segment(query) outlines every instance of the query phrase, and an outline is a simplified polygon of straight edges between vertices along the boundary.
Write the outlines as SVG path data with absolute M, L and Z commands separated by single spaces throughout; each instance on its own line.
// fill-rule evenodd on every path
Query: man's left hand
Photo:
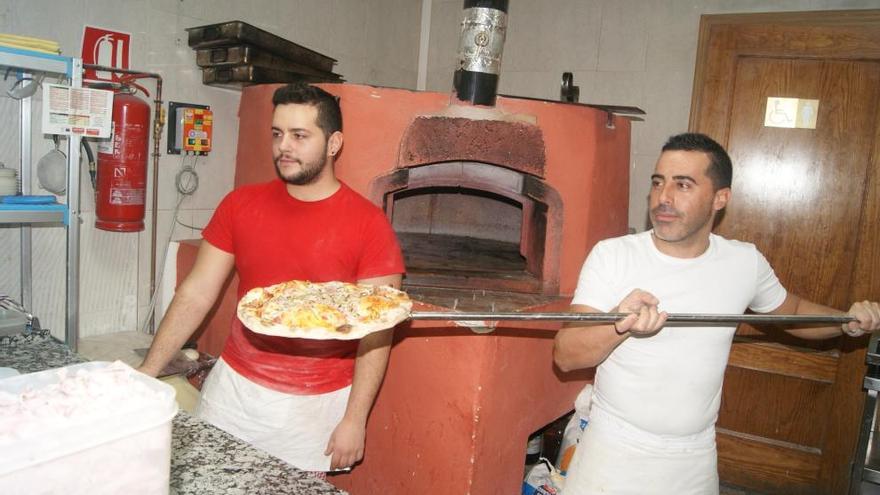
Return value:
M 864 301 L 853 304 L 847 313 L 858 320 L 841 325 L 843 332 L 851 336 L 856 337 L 862 335 L 867 332 L 877 331 L 880 327 L 880 306 L 879 302 Z
M 331 435 L 326 449 L 324 455 L 332 455 L 330 470 L 349 468 L 362 459 L 364 454 L 365 432 L 365 426 L 353 421 L 343 418 L 336 427 Z

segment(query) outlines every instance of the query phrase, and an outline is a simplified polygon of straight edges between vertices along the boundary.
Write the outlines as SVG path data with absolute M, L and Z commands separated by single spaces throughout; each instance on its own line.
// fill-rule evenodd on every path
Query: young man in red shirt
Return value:
M 239 298 L 251 289 L 294 279 L 321 282 L 333 280 L 399 287 L 404 267 L 398 242 L 384 212 L 335 178 L 334 161 L 343 144 L 341 112 L 336 98 L 319 88 L 298 83 L 278 88 L 273 97 L 272 146 L 277 179 L 270 182 L 243 186 L 226 195 L 203 233 L 204 240 L 191 273 L 179 286 L 140 371 L 155 376 L 190 337 L 214 303 L 232 268 L 237 270 L 240 281 L 237 292 Z M 393 330 L 371 334 L 358 341 L 292 339 L 254 334 L 235 317 L 225 348 L 202 389 L 196 415 L 304 470 L 319 472 L 349 468 L 363 457 L 366 420 L 386 370 Z

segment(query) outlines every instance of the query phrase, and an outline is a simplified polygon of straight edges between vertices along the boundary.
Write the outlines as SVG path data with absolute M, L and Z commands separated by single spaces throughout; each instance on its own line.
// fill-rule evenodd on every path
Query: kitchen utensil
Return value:
M 66 192 L 67 174 L 67 155 L 59 149 L 58 135 L 53 135 L 55 147 L 40 158 L 37 164 L 37 175 L 40 187 L 55 194 L 62 195 Z
M 28 322 L 27 316 L 21 312 L 16 310 L 0 307 L 0 337 L 4 336 L 15 335 L 26 333 Z
M 31 97 L 35 94 L 37 89 L 41 86 L 43 76 L 42 74 L 34 76 L 25 76 L 18 79 L 16 81 L 6 92 L 9 97 L 18 100 Z
M 525 312 L 412 312 L 410 318 L 414 320 L 486 321 L 567 321 L 600 322 L 609 323 L 618 321 L 626 317 L 629 313 L 586 313 L 564 312 L 531 313 Z M 667 318 L 668 323 L 699 323 L 713 325 L 736 323 L 785 324 L 842 324 L 855 321 L 854 317 L 847 315 L 782 315 L 760 314 L 708 314 L 670 313 Z
M 319 82 L 336 82 L 341 81 L 335 74 L 328 72 L 324 75 L 318 76 L 289 71 L 250 65 L 241 65 L 229 67 L 209 67 L 203 68 L 203 76 L 202 80 L 204 84 L 226 84 L 235 85 L 286 82 L 296 82 L 300 81 L 312 83 Z
M 336 60 L 332 58 L 241 21 L 229 21 L 221 23 L 187 28 L 189 46 L 193 48 L 206 48 L 244 44 L 248 44 L 261 48 L 290 60 L 327 72 L 331 71 Z
M 324 71 L 299 63 L 290 60 L 254 46 L 246 45 L 226 46 L 197 50 L 197 65 L 202 68 L 215 67 L 229 67 L 249 65 L 293 72 L 304 75 L 317 76 L 328 80 L 341 81 L 341 76 L 328 71 Z
M 17 170 L 8 168 L 4 168 L 0 163 L 0 196 L 16 195 L 18 191 Z
M 0 202 L 8 204 L 35 205 L 53 204 L 56 203 L 55 196 L 49 195 L 20 195 L 16 196 L 8 196 L 3 198 Z
M 204 359 L 195 349 L 187 348 L 177 352 L 169 363 L 162 369 L 156 377 L 159 378 L 176 375 L 191 375 L 200 370 L 212 367 L 217 358 L 212 358 L 205 355 Z M 149 349 L 147 348 L 137 348 L 132 351 L 140 357 L 145 357 Z M 191 358 L 186 351 L 195 351 L 196 355 L 195 359 Z
M 36 205 L 55 204 L 56 202 L 55 196 L 49 195 L 19 195 L 15 196 L 7 196 L 0 199 L 0 202 L 7 204 Z
M 593 313 L 559 312 L 497 312 L 413 311 L 408 319 L 427 321 L 453 321 L 462 326 L 470 327 L 474 333 L 482 334 L 492 332 L 498 321 L 577 321 L 593 323 L 613 323 L 627 317 L 630 313 Z M 700 324 L 700 326 L 728 326 L 732 323 L 771 324 L 789 325 L 798 324 L 843 324 L 856 321 L 855 317 L 848 315 L 782 315 L 760 314 L 710 314 L 672 313 L 667 315 L 667 322 L 677 326 L 692 324 Z
M 0 308 L 17 311 L 25 315 L 27 322 L 26 330 L 40 330 L 40 325 L 39 320 L 22 305 L 14 300 L 10 297 L 4 294 L 0 294 Z

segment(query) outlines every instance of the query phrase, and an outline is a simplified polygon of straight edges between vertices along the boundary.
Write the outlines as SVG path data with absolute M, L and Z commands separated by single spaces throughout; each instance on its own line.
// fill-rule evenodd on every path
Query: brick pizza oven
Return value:
M 385 210 L 402 245 L 407 269 L 403 284 L 419 311 L 566 311 L 585 256 L 598 240 L 626 233 L 629 183 L 630 121 L 586 105 L 497 96 L 496 91 L 506 22 L 507 0 L 464 0 L 459 69 L 455 72 L 453 93 L 423 92 L 349 84 L 326 84 L 321 87 L 339 97 L 344 119 L 344 145 L 336 163 L 337 177 Z M 528 436 L 573 409 L 574 396 L 593 375 L 585 372 L 562 374 L 552 365 L 552 342 L 559 323 L 525 321 L 504 323 L 412 321 L 397 326 L 387 373 L 368 423 L 365 460 L 349 474 L 331 476 L 329 481 L 355 495 L 390 494 L 519 494 Z M 235 186 L 274 179 L 271 151 L 272 96 L 277 84 L 244 88 L 240 104 Z M 235 276 L 199 333 L 199 349 L 216 355 L 221 352 L 235 310 Z M 188 273 L 198 246 L 184 243 L 178 253 L 178 280 Z
M 422 92 L 348 84 L 321 85 L 340 98 L 344 119 L 344 145 L 336 167 L 338 177 L 386 211 L 403 245 L 408 270 L 403 284 L 419 310 L 559 311 L 567 308 L 584 258 L 596 241 L 625 233 L 627 221 L 630 127 L 627 119 L 614 116 L 610 127 L 606 112 L 582 105 L 498 96 L 494 108 L 461 103 L 448 93 Z M 388 371 L 368 424 L 365 460 L 350 474 L 329 477 L 332 482 L 356 495 L 433 493 L 518 494 L 528 436 L 572 409 L 574 397 L 591 375 L 586 373 L 561 374 L 552 364 L 552 340 L 559 323 L 537 322 L 484 323 L 472 328 L 452 322 L 407 321 L 397 328 Z M 235 186 L 275 178 L 271 157 L 271 96 L 277 85 L 252 86 L 242 90 Z M 199 348 L 216 355 L 221 351 L 235 304 L 235 279 L 200 335 Z M 196 248 L 185 246 L 179 252 L 180 275 L 185 275 Z

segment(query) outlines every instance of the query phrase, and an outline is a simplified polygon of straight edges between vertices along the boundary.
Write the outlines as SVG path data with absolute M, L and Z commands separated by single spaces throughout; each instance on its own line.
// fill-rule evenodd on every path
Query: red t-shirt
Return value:
M 397 239 L 384 213 L 374 205 L 344 184 L 329 198 L 314 202 L 303 202 L 290 196 L 281 180 L 277 179 L 270 182 L 243 186 L 229 193 L 221 202 L 203 233 L 203 238 L 214 246 L 235 256 L 235 264 L 240 280 L 237 293 L 239 299 L 250 289 L 296 279 L 316 282 L 335 281 L 354 282 L 361 279 L 404 273 L 403 259 Z M 351 384 L 358 341 L 297 339 L 267 336 L 250 331 L 235 317 L 222 356 L 231 367 L 247 378 L 266 387 L 288 393 L 311 395 L 331 392 Z

